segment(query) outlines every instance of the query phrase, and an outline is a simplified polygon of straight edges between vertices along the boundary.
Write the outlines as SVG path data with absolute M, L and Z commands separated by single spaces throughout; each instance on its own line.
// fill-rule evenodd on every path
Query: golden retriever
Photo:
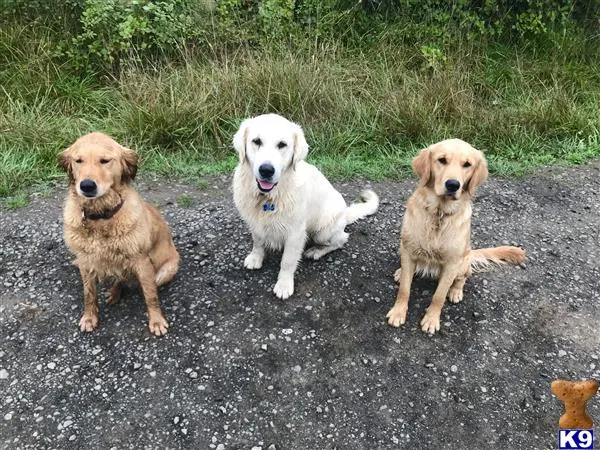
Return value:
M 438 284 L 429 307 L 421 322 L 422 331 L 432 334 L 439 330 L 441 310 L 447 296 L 455 304 L 463 299 L 463 286 L 473 270 L 497 264 L 519 264 L 525 260 L 525 252 L 518 247 L 506 246 L 471 250 L 471 230 L 472 198 L 477 187 L 487 179 L 488 174 L 487 163 L 482 153 L 460 139 L 448 139 L 422 150 L 412 161 L 413 170 L 420 178 L 420 185 L 409 199 L 403 221 L 400 246 L 401 267 L 395 272 L 395 280 L 400 284 L 395 304 L 386 316 L 390 325 L 397 327 L 405 323 L 412 280 L 415 273 L 439 278 Z
M 273 290 L 277 298 L 286 299 L 294 293 L 294 274 L 308 238 L 315 244 L 303 254 L 307 258 L 317 260 L 330 252 L 340 248 L 347 242 L 349 234 L 345 231 L 346 225 L 376 212 L 379 202 L 378 196 L 372 190 L 364 190 L 361 195 L 364 201 L 348 205 L 340 194 L 317 168 L 304 161 L 308 151 L 308 145 L 301 127 L 276 114 L 265 114 L 243 121 L 233 139 L 233 146 L 238 151 L 239 163 L 234 173 L 233 186 L 234 202 L 240 214 L 252 232 L 253 246 L 243 265 L 249 270 L 261 268 L 266 248 L 283 249 L 278 278 Z
M 68 172 L 70 184 L 64 210 L 64 238 L 67 246 L 76 257 L 75 263 L 80 271 L 84 292 L 84 312 L 79 324 L 81 331 L 91 332 L 98 324 L 97 282 L 108 277 L 114 281 L 107 301 L 110 305 L 119 299 L 122 282 L 133 276 L 139 280 L 147 308 L 150 332 L 156 335 L 163 335 L 167 332 L 168 324 L 161 310 L 158 294 L 158 286 L 166 283 L 174 277 L 179 265 L 179 255 L 174 245 L 169 228 L 157 209 L 143 201 L 130 184 L 137 172 L 138 158 L 135 152 L 120 145 L 107 135 L 96 132 L 81 137 L 59 155 L 60 164 Z

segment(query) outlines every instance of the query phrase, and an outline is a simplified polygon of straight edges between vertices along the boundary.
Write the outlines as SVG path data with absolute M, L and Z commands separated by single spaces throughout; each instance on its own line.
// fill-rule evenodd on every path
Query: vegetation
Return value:
M 558 162 L 577 163 L 600 154 L 600 59 L 597 24 L 600 3 L 551 0 L 422 1 L 276 0 L 67 0 L 59 4 L 38 0 L 3 0 L 7 6 L 0 11 L 0 197 L 10 196 L 20 189 L 63 177 L 56 166 L 56 154 L 85 132 L 102 130 L 141 152 L 144 171 L 195 179 L 205 175 L 231 170 L 236 163 L 230 139 L 242 118 L 266 112 L 278 112 L 304 126 L 311 149 L 309 159 L 333 177 L 393 178 L 405 174 L 416 149 L 447 137 L 461 137 L 487 153 L 492 171 L 502 174 L 521 174 L 538 165 Z

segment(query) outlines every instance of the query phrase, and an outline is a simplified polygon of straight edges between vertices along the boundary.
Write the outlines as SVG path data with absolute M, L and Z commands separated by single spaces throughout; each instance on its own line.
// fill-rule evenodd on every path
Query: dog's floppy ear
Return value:
M 233 146 L 237 152 L 240 162 L 244 162 L 246 159 L 246 145 L 250 124 L 251 119 L 245 119 L 240 125 L 239 129 L 235 134 L 233 138 Z
M 303 160 L 307 157 L 309 149 L 304 133 L 301 127 L 297 124 L 293 124 L 294 128 L 294 143 L 292 161 L 291 165 L 295 169 L 296 165 L 299 161 Z
M 67 172 L 69 178 L 69 182 L 72 183 L 74 182 L 74 179 L 72 167 L 71 150 L 71 146 L 60 153 L 58 155 L 59 164 L 62 169 Z
M 412 159 L 412 168 L 415 173 L 419 176 L 421 186 L 427 185 L 430 179 L 431 175 L 431 152 L 430 148 L 426 148 L 421 150 L 419 154 Z
M 478 150 L 475 150 L 478 156 L 478 161 L 473 174 L 467 184 L 466 189 L 469 195 L 473 196 L 477 187 L 483 183 L 487 179 L 488 175 L 488 167 L 487 162 L 482 152 Z
M 126 184 L 134 180 L 137 173 L 139 159 L 137 154 L 134 150 L 121 146 L 121 157 L 120 155 L 122 169 L 121 180 L 122 183 Z

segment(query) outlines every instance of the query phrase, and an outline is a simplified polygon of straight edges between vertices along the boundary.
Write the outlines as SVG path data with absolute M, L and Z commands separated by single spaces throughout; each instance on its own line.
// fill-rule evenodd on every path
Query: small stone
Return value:
M 141 364 L 139 362 L 135 362 L 133 365 L 134 370 L 137 370 L 141 368 Z
M 559 350 L 558 352 L 558 356 L 561 357 L 563 357 L 567 355 L 567 352 L 563 350 Z
M 180 419 L 177 415 L 176 417 L 174 417 L 173 422 L 176 426 L 179 423 Z
M 268 347 L 267 344 L 262 344 L 261 346 L 261 350 L 266 351 L 267 351 Z
M 9 376 L 9 374 L 7 370 L 5 369 L 0 369 L 0 379 L 7 379 Z
M 197 378 L 198 377 L 198 373 L 195 371 L 193 371 L 189 373 L 189 377 L 193 379 Z
M 456 365 L 452 365 L 450 369 L 452 373 L 453 371 L 454 373 L 458 371 L 458 369 Z
M 225 450 L 225 445 L 223 444 L 218 444 L 216 448 L 216 450 Z
M 56 364 L 53 362 L 51 362 L 47 364 L 48 369 L 53 370 L 56 368 Z
M 12 413 L 8 413 L 4 415 L 4 420 L 6 420 L 7 421 L 12 419 Z
M 186 429 L 188 428 L 182 428 L 181 431 L 184 435 L 187 435 L 188 430 Z
M 297 365 L 295 366 L 291 369 L 295 372 L 299 373 L 301 370 L 301 366 Z
M 63 428 L 67 428 L 73 424 L 73 421 L 69 420 L 65 420 L 63 423 Z
M 487 392 L 487 388 L 483 386 L 480 387 L 482 388 L 480 388 L 483 393 L 486 393 Z
M 294 331 L 290 328 L 287 328 L 282 330 L 282 334 L 287 335 L 294 333 L 292 332 Z
M 207 327 L 213 327 L 215 325 L 214 321 L 208 321 L 207 323 Z

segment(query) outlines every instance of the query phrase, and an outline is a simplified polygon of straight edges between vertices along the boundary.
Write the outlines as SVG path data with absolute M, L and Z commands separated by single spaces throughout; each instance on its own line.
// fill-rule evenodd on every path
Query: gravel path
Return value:
M 526 179 L 490 180 L 480 190 L 475 206 L 473 240 L 476 247 L 510 243 L 525 247 L 530 259 L 525 266 L 475 275 L 465 285 L 465 300 L 457 305 L 446 304 L 442 314 L 442 331 L 430 338 L 418 326 L 436 284 L 428 280 L 415 281 L 407 325 L 397 330 L 386 325 L 385 316 L 395 297 L 393 274 L 398 264 L 398 238 L 404 204 L 415 183 L 372 183 L 383 200 L 379 213 L 348 228 L 352 235 L 346 247 L 317 262 L 302 262 L 296 277 L 296 292 L 288 301 L 277 300 L 271 291 L 277 275 L 279 255 L 270 256 L 262 270 L 252 273 L 241 268 L 251 239 L 234 210 L 229 177 L 215 178 L 202 190 L 146 178 L 137 185 L 143 196 L 161 207 L 183 257 L 177 280 L 161 290 L 161 300 L 171 328 L 163 339 L 148 335 L 144 305 L 135 287 L 128 289 L 120 303 L 110 307 L 101 302 L 101 328 L 92 334 L 81 334 L 77 328 L 82 306 L 82 285 L 61 238 L 62 191 L 18 211 L 0 213 L 0 448 L 73 448 L 315 449 L 444 448 L 556 448 L 557 423 L 563 405 L 550 394 L 549 383 L 556 378 L 600 378 L 600 160 L 575 168 L 550 168 Z M 336 184 L 350 202 L 364 183 Z M 600 396 L 590 402 L 589 412 L 600 424 Z M 191 207 L 179 207 L 175 200 L 184 193 L 193 199 Z

